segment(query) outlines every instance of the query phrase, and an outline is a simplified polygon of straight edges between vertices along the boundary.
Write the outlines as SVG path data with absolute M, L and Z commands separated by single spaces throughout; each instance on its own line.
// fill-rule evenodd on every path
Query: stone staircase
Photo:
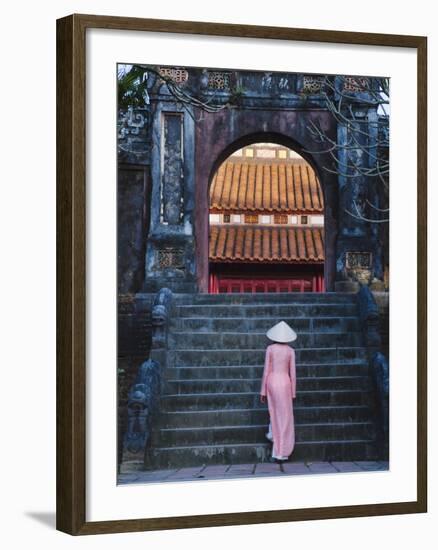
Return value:
M 266 405 L 260 404 L 259 395 L 266 346 L 270 343 L 264 333 L 279 320 L 287 321 L 299 335 L 293 345 L 296 351 L 297 397 L 294 403 L 296 445 L 291 459 L 296 461 L 357 460 L 374 460 L 380 457 L 376 444 L 376 430 L 373 413 L 374 397 L 365 348 L 362 339 L 355 295 L 339 293 L 291 293 L 287 294 L 174 294 L 175 310 L 170 326 L 168 356 L 159 418 L 146 459 L 146 468 L 165 468 L 213 464 L 254 463 L 268 461 L 271 446 L 265 438 L 269 419 Z

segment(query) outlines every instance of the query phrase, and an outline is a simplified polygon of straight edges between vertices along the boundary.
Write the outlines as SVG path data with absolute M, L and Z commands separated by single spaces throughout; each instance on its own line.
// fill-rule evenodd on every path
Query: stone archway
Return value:
M 312 167 L 318 176 L 324 196 L 325 240 L 325 290 L 330 291 L 356 291 L 360 282 L 382 284 L 384 261 L 381 229 L 365 219 L 350 215 L 358 197 L 362 202 L 376 194 L 376 184 L 372 178 L 361 175 L 352 183 L 348 175 L 339 173 L 329 145 L 345 147 L 348 125 L 339 122 L 331 113 L 321 88 L 308 87 L 309 80 L 315 83 L 309 75 L 270 73 L 255 71 L 219 71 L 191 68 L 182 70 L 185 86 L 198 97 L 218 103 L 212 112 L 182 105 L 162 85 L 150 91 L 150 106 L 135 115 L 140 122 L 128 115 L 123 135 L 123 146 L 128 152 L 128 161 L 145 165 L 150 175 L 150 227 L 147 237 L 144 270 L 138 269 L 138 278 L 143 277 L 142 291 L 154 292 L 166 286 L 179 293 L 207 292 L 209 263 L 208 244 L 208 191 L 212 175 L 223 159 L 234 150 L 252 142 L 273 141 L 297 151 Z M 359 108 L 365 124 L 372 125 L 377 115 L 376 110 Z M 231 83 L 242 83 L 245 91 L 233 97 Z M 312 129 L 317 128 L 325 137 L 316 143 Z M 219 89 L 208 75 L 222 78 Z M 357 106 L 362 105 L 361 93 L 357 92 Z M 384 198 L 378 204 L 387 204 Z
M 277 143 L 297 152 L 310 164 L 316 173 L 320 182 L 324 198 L 325 255 L 324 278 L 327 291 L 333 291 L 336 274 L 336 240 L 338 228 L 337 212 L 338 198 L 336 178 L 322 169 L 322 155 L 311 155 L 308 151 L 315 145 L 311 141 L 306 128 L 301 124 L 287 124 L 285 119 L 296 118 L 296 114 L 286 113 L 283 118 L 269 112 L 270 124 L 268 125 L 258 110 L 256 119 L 263 129 L 249 133 L 243 131 L 248 128 L 245 111 L 236 115 L 231 111 L 222 115 L 221 127 L 227 130 L 220 133 L 221 139 L 212 140 L 211 136 L 219 134 L 215 128 L 218 119 L 211 121 L 213 127 L 205 120 L 197 126 L 196 141 L 196 191 L 195 224 L 196 260 L 199 292 L 207 292 L 209 267 L 208 254 L 208 242 L 209 223 L 208 219 L 209 189 L 214 174 L 222 162 L 235 151 L 248 145 L 260 142 Z M 287 132 L 273 131 L 275 127 L 279 130 L 288 128 Z M 229 143 L 224 143 L 227 135 L 230 139 Z M 238 136 L 240 126 L 243 134 Z M 226 124 L 227 119 L 235 124 Z M 264 130 L 271 127 L 270 131 Z

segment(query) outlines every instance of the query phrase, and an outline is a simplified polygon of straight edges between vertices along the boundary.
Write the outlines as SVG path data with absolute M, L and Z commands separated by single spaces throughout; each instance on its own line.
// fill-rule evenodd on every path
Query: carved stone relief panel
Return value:
M 161 203 L 161 221 L 173 225 L 181 224 L 183 211 L 183 189 L 184 185 L 183 176 L 183 113 L 163 113 L 163 123 L 162 128 L 163 136 L 161 156 L 162 176 Z
M 169 268 L 182 269 L 184 268 L 184 249 L 180 248 L 165 247 L 158 250 L 157 252 L 158 260 L 157 264 L 159 269 L 161 270 Z
M 346 266 L 347 272 L 349 276 L 363 284 L 369 284 L 371 280 L 372 274 L 372 256 L 371 252 L 346 252 Z
M 124 163 L 141 164 L 148 164 L 150 161 L 150 144 L 148 138 L 150 119 L 149 105 L 143 108 L 137 108 L 129 107 L 126 109 L 120 109 L 118 113 L 118 122 L 117 126 L 118 132 L 118 149 L 119 161 Z
M 347 268 L 356 268 L 369 269 L 371 266 L 372 256 L 370 252 L 346 252 L 346 264 Z

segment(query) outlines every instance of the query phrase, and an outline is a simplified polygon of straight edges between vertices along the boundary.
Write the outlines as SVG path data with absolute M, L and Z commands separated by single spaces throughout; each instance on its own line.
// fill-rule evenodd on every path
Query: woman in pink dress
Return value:
M 296 397 L 296 383 L 295 350 L 289 346 L 288 342 L 294 341 L 298 336 L 286 322 L 282 321 L 267 331 L 267 335 L 274 343 L 268 346 L 266 350 L 265 362 L 260 394 L 261 402 L 265 403 L 267 398 L 270 417 L 270 429 L 267 437 L 271 439 L 271 429 L 273 443 L 272 458 L 281 461 L 287 460 L 293 451 L 295 443 L 295 432 L 294 427 L 293 404 L 292 400 Z

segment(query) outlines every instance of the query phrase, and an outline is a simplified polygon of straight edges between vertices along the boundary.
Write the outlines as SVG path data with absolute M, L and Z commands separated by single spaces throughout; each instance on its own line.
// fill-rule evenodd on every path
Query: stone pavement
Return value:
M 150 471 L 141 469 L 142 465 L 138 463 L 130 463 L 122 465 L 121 472 L 118 476 L 118 484 L 185 481 L 208 480 L 220 480 L 238 478 L 266 477 L 290 475 L 303 475 L 316 474 L 384 471 L 390 469 L 387 461 L 358 461 L 356 462 L 286 462 L 281 464 L 271 463 L 202 466 Z

